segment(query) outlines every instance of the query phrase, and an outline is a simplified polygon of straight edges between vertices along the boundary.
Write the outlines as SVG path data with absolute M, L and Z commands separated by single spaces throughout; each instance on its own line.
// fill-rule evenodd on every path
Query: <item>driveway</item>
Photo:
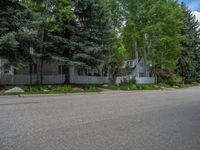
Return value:
M 188 89 L 167 91 L 155 91 L 121 92 L 94 94 L 83 94 L 52 96 L 37 96 L 19 97 L 15 96 L 7 97 L 0 97 L 0 150 L 200 150 L 200 88 L 192 88 Z

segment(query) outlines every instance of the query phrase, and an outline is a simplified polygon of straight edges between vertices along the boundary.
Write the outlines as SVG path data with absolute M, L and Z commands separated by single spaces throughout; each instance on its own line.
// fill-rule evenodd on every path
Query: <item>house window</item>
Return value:
M 14 75 L 18 74 L 17 73 L 17 69 L 14 69 Z
M 133 66 L 133 61 L 130 61 L 130 66 Z
M 88 71 L 88 76 L 92 76 L 92 70 L 90 68 Z
M 144 77 L 144 73 L 139 73 L 139 77 Z
M 88 76 L 86 75 L 88 75 L 88 70 L 86 69 L 84 69 L 84 75 Z
M 33 64 L 33 73 L 36 74 L 38 73 L 37 68 L 37 64 Z
M 8 74 L 9 72 L 9 70 L 4 68 L 4 74 Z
M 63 70 L 64 70 L 62 65 L 58 65 L 58 74 L 63 74 Z
M 144 65 L 142 61 L 140 64 L 140 67 L 143 67 Z
M 84 76 L 84 69 L 83 68 L 79 68 L 78 71 L 78 75 L 80 76 Z

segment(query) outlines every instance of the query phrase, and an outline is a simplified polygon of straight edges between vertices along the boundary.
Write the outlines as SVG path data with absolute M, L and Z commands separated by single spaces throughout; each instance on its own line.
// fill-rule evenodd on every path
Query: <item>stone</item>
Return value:
M 108 84 L 104 84 L 104 85 L 102 86 L 106 88 L 110 86 Z
M 43 92 L 49 92 L 49 90 L 45 89 L 44 88 Z
M 8 94 L 11 93 L 24 93 L 24 90 L 23 89 L 18 87 L 13 87 L 15 88 L 12 88 L 8 90 L 7 89 L 4 93 Z

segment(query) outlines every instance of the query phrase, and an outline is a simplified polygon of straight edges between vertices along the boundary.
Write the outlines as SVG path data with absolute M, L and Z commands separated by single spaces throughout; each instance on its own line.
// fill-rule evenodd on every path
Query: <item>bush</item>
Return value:
M 171 86 L 181 86 L 183 79 L 182 81 L 182 77 L 175 75 L 173 75 L 170 79 L 166 80 L 166 84 L 169 84 Z
M 172 70 L 169 68 L 165 68 L 163 69 L 156 69 L 155 71 L 155 75 L 160 78 L 164 80 L 169 79 L 172 77 L 173 77 L 174 73 L 173 70 Z
M 158 79 L 158 83 L 163 84 L 167 84 L 171 86 L 181 86 L 183 80 L 182 77 L 178 76 L 179 75 L 174 74 L 173 70 L 169 69 L 170 68 L 167 68 L 163 69 L 156 69 L 155 74 L 157 75 Z

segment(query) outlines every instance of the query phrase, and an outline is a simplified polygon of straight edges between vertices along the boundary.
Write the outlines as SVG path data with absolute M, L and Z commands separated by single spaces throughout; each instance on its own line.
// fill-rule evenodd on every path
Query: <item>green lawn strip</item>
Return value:
M 189 84 L 182 85 L 172 86 L 165 84 L 122 84 L 120 85 L 116 85 L 111 88 L 111 89 L 116 90 L 122 90 L 126 91 L 137 90 L 158 90 L 173 89 L 179 89 L 188 88 L 196 86 L 200 86 L 199 85 Z
M 199 86 L 199 84 L 188 84 L 176 86 L 172 86 L 164 84 L 131 84 L 130 83 L 126 84 L 116 85 L 105 87 L 101 85 L 64 85 L 42 86 L 34 86 L 32 87 L 32 91 L 30 91 L 30 87 L 28 86 L 21 86 L 21 88 L 26 92 L 22 93 L 1 93 L 0 91 L 0 96 L 15 95 L 21 95 L 48 94 L 59 94 L 78 93 L 88 93 L 97 92 L 95 93 L 101 92 L 105 90 L 114 90 L 112 91 L 120 90 L 125 91 L 144 90 L 156 90 L 175 89 L 179 89 L 188 88 L 196 86 Z
M 44 86 L 46 85 L 42 86 L 32 86 L 32 90 L 30 92 L 30 87 L 28 86 L 21 86 L 21 87 L 24 91 L 24 93 L 0 93 L 0 96 L 13 95 L 27 95 L 31 94 L 29 95 L 36 94 L 60 94 L 77 93 L 96 92 L 100 92 L 102 91 L 99 86 L 92 86 L 94 85 L 89 86 L 89 85 L 80 86 L 62 85 Z

